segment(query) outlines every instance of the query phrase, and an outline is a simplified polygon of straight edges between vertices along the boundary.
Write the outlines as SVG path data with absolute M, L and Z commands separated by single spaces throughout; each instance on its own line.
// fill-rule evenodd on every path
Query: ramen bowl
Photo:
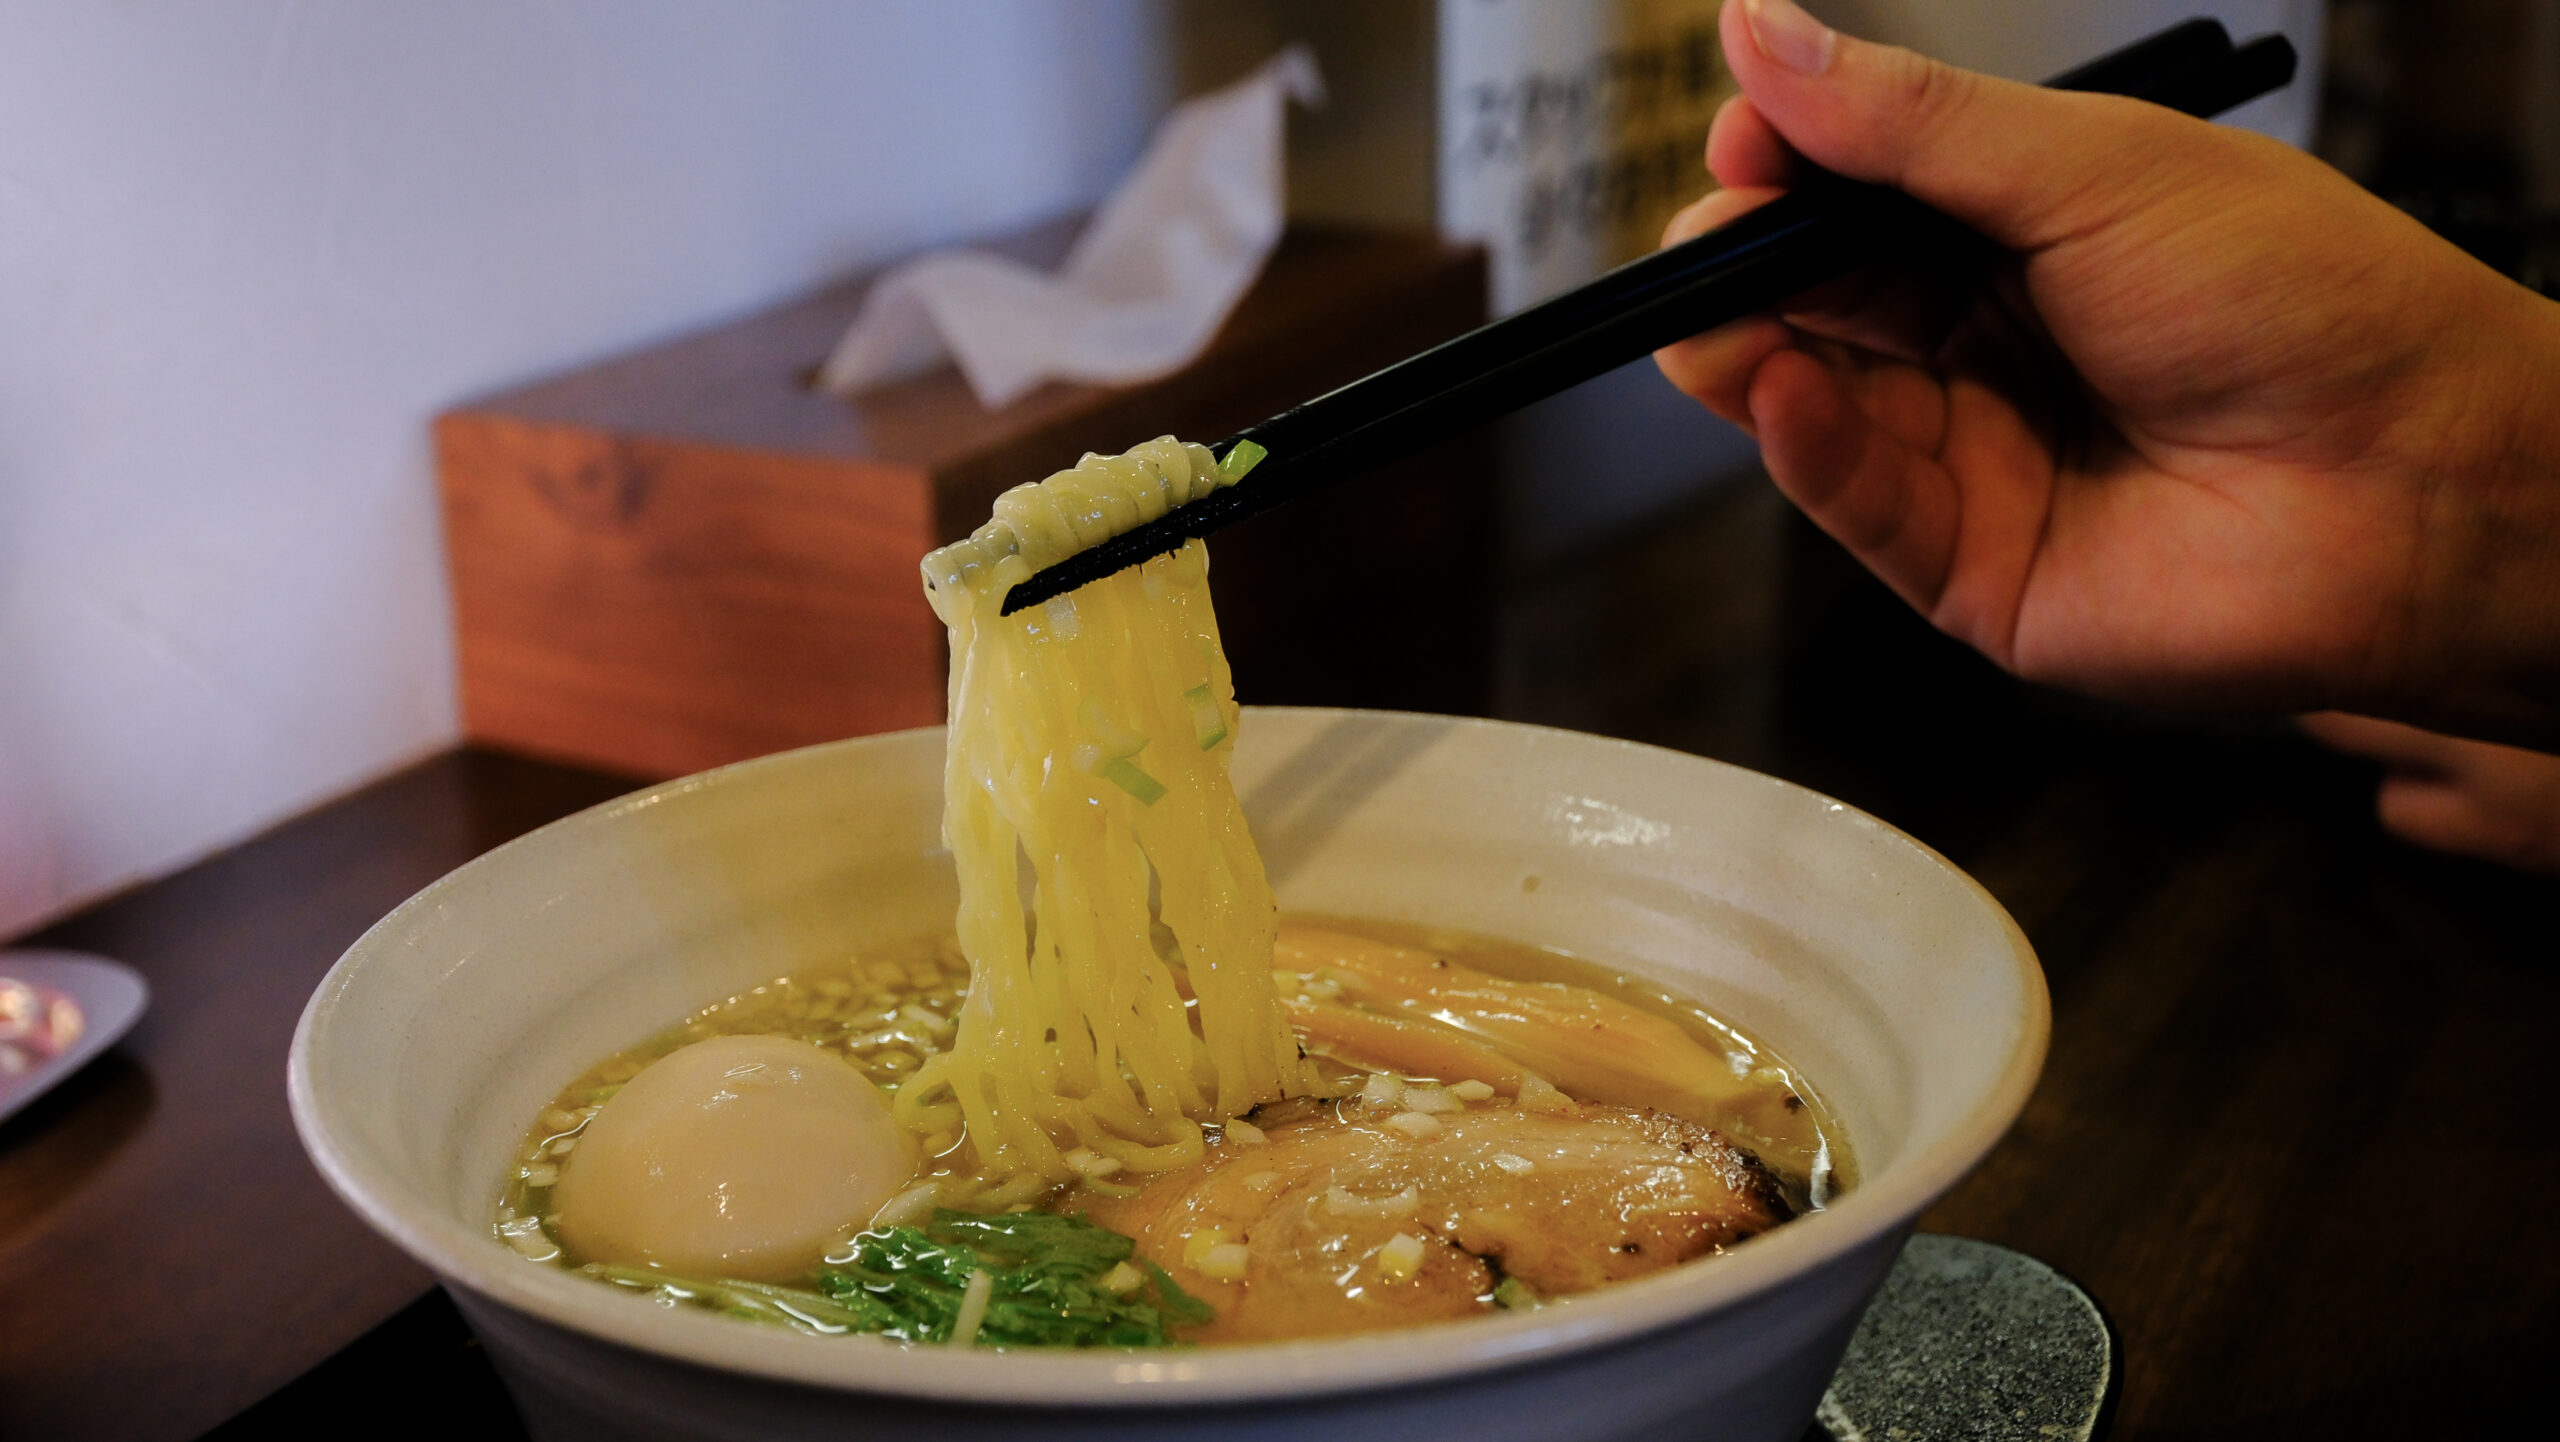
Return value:
M 1652 980 L 1753 1031 L 1809 1079 L 1845 1129 L 1862 1178 L 1828 1208 L 1700 1261 L 1533 1311 L 1345 1338 L 1150 1351 L 996 1351 L 799 1334 L 678 1307 L 519 1257 L 492 1234 L 492 1215 L 529 1119 L 584 1068 L 714 1000 L 846 952 L 949 928 L 957 887 L 940 836 L 943 733 L 919 730 L 812 747 L 674 781 L 562 820 L 475 860 L 405 903 L 353 945 L 306 1007 L 290 1057 L 290 1099 L 303 1140 L 323 1176 L 358 1214 L 443 1280 L 540 1438 L 1170 1439 L 1602 1439 L 1692 1436 L 1794 1442 L 1916 1216 L 1986 1154 L 2025 1103 L 2046 1047 L 2048 998 L 2027 941 L 1988 893 L 1927 847 L 1859 811 L 1776 779 L 1690 755 L 1523 725 L 1390 713 L 1264 708 L 1246 711 L 1233 773 L 1284 909 L 1437 926 L 1559 949 Z

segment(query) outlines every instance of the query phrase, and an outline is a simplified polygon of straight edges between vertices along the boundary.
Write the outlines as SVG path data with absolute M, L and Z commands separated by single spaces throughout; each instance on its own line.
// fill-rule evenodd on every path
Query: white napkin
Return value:
M 877 281 L 819 375 L 823 388 L 844 395 L 954 359 L 982 405 L 1000 408 L 1049 378 L 1124 385 L 1167 374 L 1197 357 L 1254 280 L 1282 232 L 1285 205 L 1285 104 L 1289 97 L 1320 105 L 1324 87 L 1310 52 L 1293 45 L 1237 84 L 1182 104 L 1161 124 L 1135 170 L 1106 201 L 1054 276 L 997 255 L 968 251 L 929 255 L 894 269 Z

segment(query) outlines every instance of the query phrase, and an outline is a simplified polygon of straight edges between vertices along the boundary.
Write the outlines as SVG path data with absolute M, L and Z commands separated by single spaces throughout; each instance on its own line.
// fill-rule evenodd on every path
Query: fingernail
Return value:
M 1804 75 L 1819 76 L 1829 71 L 1836 50 L 1837 34 L 1790 0 L 1746 0 L 1746 18 L 1751 34 L 1762 54 L 1773 62 Z

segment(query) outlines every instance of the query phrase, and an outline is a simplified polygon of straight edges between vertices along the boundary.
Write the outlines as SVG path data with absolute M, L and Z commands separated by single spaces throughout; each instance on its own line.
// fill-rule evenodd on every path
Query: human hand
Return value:
M 2385 828 L 2403 839 L 2435 849 L 2483 858 L 2521 869 L 2560 874 L 2560 756 L 2436 734 L 2405 725 L 2339 713 L 2323 713 L 2300 718 L 2304 730 L 2335 749 L 2381 761 L 2387 770 L 2377 796 L 2377 815 Z
M 1875 272 L 1811 292 L 1782 315 L 1751 318 L 1663 350 L 1658 361 L 1679 387 L 1756 435 L 1779 487 L 1935 623 L 2021 676 L 2126 699 L 2231 708 L 2350 708 L 2517 740 L 2560 743 L 2560 309 L 2479 265 L 2313 159 L 2271 140 L 2123 98 L 2052 91 L 1991 79 L 1831 32 L 1786 0 L 1734 0 L 1722 12 L 1722 43 L 1746 94 L 1717 117 L 1707 163 L 1723 186 L 1675 219 L 1668 239 L 1686 239 L 1768 200 L 1809 160 L 1850 177 L 1897 186 L 1972 226 L 2004 253 L 1970 278 Z

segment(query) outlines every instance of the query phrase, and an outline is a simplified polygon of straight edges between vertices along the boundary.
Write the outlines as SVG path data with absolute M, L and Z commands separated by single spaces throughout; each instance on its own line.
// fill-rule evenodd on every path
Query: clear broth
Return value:
M 919 937 L 784 976 L 711 1004 L 647 1040 L 603 1059 L 564 1087 L 529 1128 L 497 1208 L 493 1230 L 528 1260 L 580 1271 L 586 1262 L 562 1246 L 551 1223 L 551 1190 L 585 1126 L 620 1087 L 657 1059 L 694 1042 L 721 1035 L 778 1035 L 802 1040 L 842 1057 L 884 1091 L 893 1093 L 950 1038 L 969 985 L 968 968 L 954 937 Z M 1671 1021 L 1750 1082 L 1740 1106 L 1707 1122 L 1731 1141 L 1758 1156 L 1798 1214 L 1820 1209 L 1855 1182 L 1855 1165 L 1836 1117 L 1801 1073 L 1747 1031 L 1651 982 L 1562 953 L 1437 928 L 1312 916 L 1297 920 L 1431 952 L 1507 979 L 1579 985 Z M 912 1182 L 937 1181 L 943 1206 L 966 1211 L 1069 1210 L 1086 1182 L 1032 1190 L 975 1176 L 961 1136 L 925 1138 L 925 1160 Z M 1366 1072 L 1335 1062 L 1327 1071 L 1346 1093 L 1359 1088 Z

